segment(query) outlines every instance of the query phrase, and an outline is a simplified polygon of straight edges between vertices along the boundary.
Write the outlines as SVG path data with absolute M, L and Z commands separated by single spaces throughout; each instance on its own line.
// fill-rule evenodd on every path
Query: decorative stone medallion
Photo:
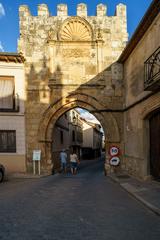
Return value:
M 73 17 L 69 19 L 62 25 L 62 27 L 59 33 L 59 39 L 63 41 L 91 41 L 92 39 L 92 33 L 91 28 L 87 22 L 82 19 L 78 17 Z

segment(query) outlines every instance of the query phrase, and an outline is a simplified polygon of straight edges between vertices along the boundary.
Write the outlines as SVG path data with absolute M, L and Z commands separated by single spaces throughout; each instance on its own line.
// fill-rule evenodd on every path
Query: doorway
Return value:
M 160 111 L 158 111 L 153 114 L 149 121 L 150 127 L 150 173 L 155 179 L 160 180 Z

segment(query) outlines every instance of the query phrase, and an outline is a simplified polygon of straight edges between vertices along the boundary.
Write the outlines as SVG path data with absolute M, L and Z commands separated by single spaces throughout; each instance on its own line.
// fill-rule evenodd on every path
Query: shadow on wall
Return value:
M 32 154 L 34 149 L 42 149 L 42 162 L 44 166 L 52 163 L 46 159 L 51 159 L 51 152 L 50 155 L 52 140 L 48 138 L 47 133 L 47 129 L 51 127 L 50 122 L 46 123 L 45 127 L 42 123 L 42 128 L 39 129 L 41 121 L 46 117 L 49 119 L 56 121 L 52 115 L 51 117 L 52 112 L 56 103 L 60 108 L 62 104 L 67 105 L 70 99 L 74 98 L 75 107 L 81 107 L 89 111 L 88 107 L 90 104 L 89 99 L 91 98 L 101 106 L 102 112 L 96 112 L 96 108 L 97 107 L 93 106 L 94 112 L 92 112 L 95 116 L 101 123 L 106 134 L 106 128 L 101 121 L 102 118 L 106 120 L 106 113 L 103 112 L 104 109 L 109 108 L 121 108 L 123 103 L 122 94 L 122 88 L 123 84 L 121 79 L 112 79 L 113 66 L 114 64 L 111 65 L 99 73 L 91 79 L 82 84 L 74 84 L 74 80 L 73 82 L 67 84 L 63 84 L 63 72 L 60 65 L 57 64 L 53 73 L 52 74 L 48 66 L 49 63 L 47 58 L 44 56 L 42 61 L 36 64 L 31 64 L 31 66 L 26 68 L 26 77 L 27 81 L 26 85 L 27 89 L 27 100 L 25 104 L 26 118 L 26 131 L 27 153 L 27 165 L 30 169 L 32 158 Z M 122 120 L 122 116 L 118 113 L 114 113 L 114 117 L 117 125 L 118 122 L 118 128 L 122 135 L 122 126 L 120 126 Z M 83 106 L 79 106 L 78 102 L 75 97 L 80 95 L 85 98 L 81 102 Z M 41 130 L 45 132 L 45 138 L 39 140 L 37 135 L 40 135 Z M 111 133 L 110 136 L 106 136 L 106 139 L 111 137 L 113 135 Z M 61 116 L 65 111 L 65 106 L 62 111 Z M 68 107 L 66 107 L 66 111 L 69 111 Z M 36 70 L 40 68 L 40 71 Z M 70 107 L 71 110 L 74 107 Z M 113 124 L 111 123 L 109 127 Z M 53 131 L 54 126 L 52 126 Z
M 32 63 L 30 67 L 27 67 L 26 80 L 26 88 L 27 92 L 26 97 L 27 99 L 25 103 L 26 121 L 26 141 L 27 143 L 26 156 L 27 168 L 30 172 L 32 168 L 32 158 L 33 150 L 38 149 L 42 149 L 42 159 L 46 156 L 46 149 L 41 148 L 41 142 L 39 142 L 38 136 L 40 121 L 50 108 L 50 103 L 58 100 L 62 96 L 61 92 L 59 87 L 58 89 L 58 93 L 56 93 L 56 90 L 51 90 L 52 86 L 58 82 L 60 86 L 63 76 L 59 65 L 56 66 L 54 73 L 51 73 L 49 68 L 47 65 L 47 59 L 44 55 L 42 62 L 39 63 L 41 70 L 37 72 L 37 65 L 35 64 Z M 46 147 L 50 146 L 51 142 L 44 141 Z M 42 160 L 42 161 L 42 165 L 46 165 L 46 162 Z

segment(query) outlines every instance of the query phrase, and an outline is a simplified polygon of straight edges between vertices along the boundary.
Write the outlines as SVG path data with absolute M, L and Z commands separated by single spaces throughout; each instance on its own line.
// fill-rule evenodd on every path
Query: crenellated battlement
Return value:
M 68 8 L 66 4 L 58 4 L 57 7 L 57 16 L 61 17 L 65 17 L 68 16 Z
M 126 17 L 126 5 L 125 5 L 121 3 L 116 6 L 116 10 L 115 15 L 121 17 Z
M 102 17 L 107 15 L 107 6 L 103 4 L 99 4 L 98 6 L 97 4 L 97 16 Z
M 38 7 L 38 16 L 44 16 L 48 17 L 49 16 L 49 12 L 48 7 L 46 4 L 39 4 Z
M 23 5 L 19 7 L 19 15 L 20 37 L 18 43 L 18 51 L 23 53 L 26 59 L 34 61 L 38 66 L 43 58 L 57 59 L 54 61 L 61 62 L 66 61 L 66 63 L 74 58 L 79 62 L 83 59 L 82 64 L 83 66 L 83 61 L 90 62 L 90 66 L 87 70 L 88 79 L 92 72 L 96 72 L 113 63 L 118 58 L 125 47 L 128 40 L 126 10 L 126 6 L 122 4 L 118 4 L 116 7 L 114 16 L 107 16 L 107 5 L 101 3 L 96 6 L 96 12 L 95 16 L 89 16 L 87 5 L 83 3 L 79 3 L 77 6 L 76 16 L 68 16 L 68 6 L 65 4 L 57 4 L 57 12 L 55 15 L 51 15 L 48 7 L 46 4 L 38 4 L 37 15 L 33 16 L 30 12 L 28 5 Z M 66 64 L 66 69 L 64 72 L 69 70 Z M 62 67 L 65 68 L 65 62 Z M 54 66 L 54 62 L 50 65 Z M 97 66 L 97 61 L 99 62 Z M 77 68 L 79 68 L 78 64 Z
M 83 3 L 81 3 L 77 5 L 77 16 L 84 17 L 84 18 L 87 17 L 87 5 Z
M 24 17 L 31 16 L 31 14 L 28 6 L 26 5 L 21 5 L 19 8 L 19 15 L 20 17 Z
M 77 16 L 79 16 L 85 18 L 88 16 L 89 18 L 87 11 L 87 6 L 85 3 L 81 3 L 77 5 Z M 64 17 L 68 16 L 68 6 L 65 4 L 58 4 L 57 7 L 57 16 L 60 17 Z M 103 17 L 107 16 L 107 6 L 104 4 L 98 4 L 96 7 L 96 16 L 99 17 Z M 120 3 L 120 4 L 117 5 L 115 10 L 115 14 L 114 16 L 122 17 L 126 17 L 126 5 Z M 38 16 L 44 16 L 48 17 L 50 16 L 48 6 L 45 4 L 39 4 L 38 7 Z M 26 5 L 22 5 L 19 7 L 19 11 L 20 17 L 32 16 L 31 15 L 31 14 L 28 6 Z

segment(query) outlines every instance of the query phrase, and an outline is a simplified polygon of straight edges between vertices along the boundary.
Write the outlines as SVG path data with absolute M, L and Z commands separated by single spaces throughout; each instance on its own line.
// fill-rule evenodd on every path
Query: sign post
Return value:
M 35 176 L 36 172 L 36 163 L 34 163 L 38 161 L 38 173 L 40 176 L 41 171 L 40 173 L 41 166 L 40 168 L 41 153 L 41 150 L 33 150 L 33 173 Z

